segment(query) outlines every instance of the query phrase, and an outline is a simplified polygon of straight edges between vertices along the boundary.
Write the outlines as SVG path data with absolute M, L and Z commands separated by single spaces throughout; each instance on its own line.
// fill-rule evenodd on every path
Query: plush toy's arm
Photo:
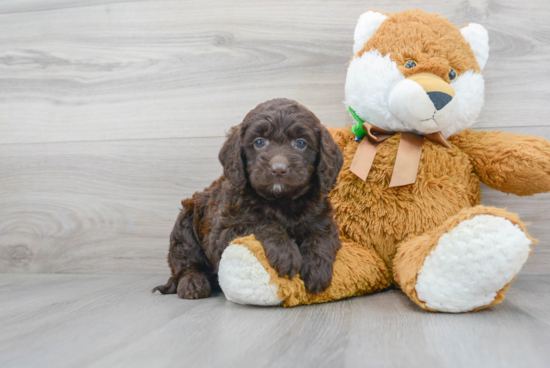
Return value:
M 491 187 L 506 193 L 511 193 L 522 196 L 550 191 L 550 145 L 548 141 L 542 138 L 496 131 L 488 132 L 479 132 L 471 130 L 467 130 L 459 134 L 450 137 L 449 141 L 469 155 L 475 170 L 482 182 Z

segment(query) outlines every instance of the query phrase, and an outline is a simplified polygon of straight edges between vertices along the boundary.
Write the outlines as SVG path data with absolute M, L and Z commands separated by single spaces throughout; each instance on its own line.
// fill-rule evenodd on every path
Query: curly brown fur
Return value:
M 168 261 L 173 274 L 166 284 L 154 288 L 162 293 L 177 293 L 181 298 L 194 299 L 210 296 L 211 287 L 216 287 L 218 266 L 223 251 L 234 238 L 254 234 L 264 247 L 268 261 L 277 271 L 281 277 L 287 275 L 292 279 L 299 271 L 308 292 L 315 294 L 327 289 L 331 282 L 335 255 L 341 245 L 328 194 L 334 186 L 343 162 L 342 152 L 314 114 L 295 101 L 286 99 L 274 99 L 261 104 L 248 113 L 241 124 L 232 128 L 219 155 L 225 174 L 205 190 L 182 202 L 183 207 L 171 234 Z

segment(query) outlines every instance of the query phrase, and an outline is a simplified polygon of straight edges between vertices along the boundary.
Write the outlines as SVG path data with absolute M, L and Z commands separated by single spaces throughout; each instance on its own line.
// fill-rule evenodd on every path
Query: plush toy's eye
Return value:
M 449 73 L 449 79 L 452 81 L 456 79 L 457 75 L 456 71 L 453 69 L 451 69 Z
M 263 148 L 266 144 L 265 140 L 261 138 L 257 139 L 254 143 L 254 146 L 257 148 Z
M 297 140 L 295 144 L 298 149 L 305 149 L 307 145 L 307 143 L 303 140 Z
M 409 69 L 413 68 L 418 65 L 417 64 L 414 60 L 409 60 L 404 64 L 405 68 L 409 68 Z

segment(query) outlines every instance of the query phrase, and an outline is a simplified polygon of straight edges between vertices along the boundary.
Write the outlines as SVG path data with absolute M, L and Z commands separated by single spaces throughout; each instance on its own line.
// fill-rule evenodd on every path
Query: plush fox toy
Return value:
M 386 14 L 370 11 L 360 16 L 354 35 L 353 56 L 349 65 L 345 89 L 347 107 L 356 123 L 352 128 L 333 129 L 331 133 L 344 152 L 345 162 L 336 187 L 331 194 L 343 244 L 335 262 L 332 283 L 326 291 L 316 295 L 307 294 L 300 278 L 279 278 L 276 271 L 270 267 L 261 245 L 253 236 L 237 239 L 224 251 L 219 268 L 219 281 L 227 299 L 244 304 L 291 306 L 329 301 L 366 294 L 396 286 L 422 308 L 432 311 L 463 312 L 478 310 L 501 302 L 506 291 L 529 256 L 532 240 L 518 216 L 504 210 L 480 205 L 480 182 L 508 194 L 527 195 L 550 191 L 550 145 L 545 139 L 498 132 L 478 132 L 468 129 L 479 115 L 484 100 L 484 81 L 481 73 L 487 62 L 489 51 L 487 31 L 479 24 L 470 24 L 460 29 L 438 15 L 413 10 L 395 14 Z

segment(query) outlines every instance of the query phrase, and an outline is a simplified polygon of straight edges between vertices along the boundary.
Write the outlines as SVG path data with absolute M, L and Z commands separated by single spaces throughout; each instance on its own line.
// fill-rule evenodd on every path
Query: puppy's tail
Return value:
M 158 290 L 161 294 L 175 294 L 177 289 L 179 278 L 178 276 L 172 276 L 165 285 L 160 285 L 154 288 L 151 292 L 153 293 Z

